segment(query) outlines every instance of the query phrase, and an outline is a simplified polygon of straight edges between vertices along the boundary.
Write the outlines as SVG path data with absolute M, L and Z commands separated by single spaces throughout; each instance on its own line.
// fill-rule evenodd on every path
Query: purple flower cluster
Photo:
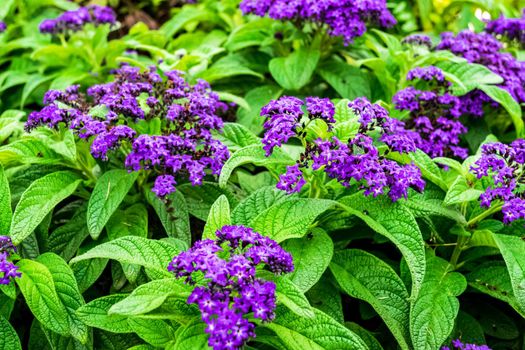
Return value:
M 229 155 L 228 148 L 212 136 L 212 130 L 220 131 L 223 123 L 217 113 L 227 107 L 211 89 L 208 83 L 201 80 L 195 85 L 188 84 L 178 70 L 165 73 L 167 79 L 163 80 L 154 66 L 142 74 L 138 68 L 125 65 L 115 72 L 115 82 L 90 87 L 87 91 L 87 96 L 79 92 L 78 86 L 73 86 L 64 91 L 51 90 L 46 93 L 44 99 L 45 107 L 40 111 L 30 113 L 25 129 L 29 131 L 42 124 L 55 129 L 62 123 L 68 125 L 81 139 L 92 139 L 91 152 L 94 157 L 107 161 L 109 152 L 118 148 L 124 143 L 130 144 L 131 151 L 126 155 L 125 165 L 130 171 L 151 170 L 160 175 L 155 180 L 153 190 L 160 198 L 174 192 L 176 182 L 175 175 L 186 174 L 193 185 L 201 184 L 209 168 L 213 175 L 218 175 Z M 160 124 L 159 129 L 150 134 L 136 134 L 137 122 L 144 120 L 153 125 Z
M 256 269 L 258 265 L 263 265 L 276 274 L 292 272 L 294 268 L 291 255 L 285 251 L 274 241 L 244 226 L 225 226 L 216 232 L 217 240 L 208 239 L 199 241 L 190 249 L 174 257 L 168 268 L 178 278 L 185 278 L 188 283 L 195 284 L 195 275 L 204 276 L 207 285 L 195 287 L 188 299 L 188 303 L 198 305 L 203 320 L 207 326 L 206 331 L 209 335 L 208 345 L 215 350 L 230 350 L 241 349 L 249 339 L 255 337 L 255 325 L 246 318 L 247 314 L 252 313 L 254 317 L 266 322 L 273 320 L 276 305 L 275 284 L 256 277 Z
M 453 349 L 460 350 L 492 350 L 486 345 L 482 345 L 468 344 L 464 343 L 459 339 L 457 339 L 452 341 L 452 348 L 447 346 L 445 346 L 441 347 L 441 350 L 455 350 Z
M 410 130 L 417 147 L 432 157 L 454 156 L 465 159 L 468 155 L 468 150 L 459 146 L 460 140 L 459 136 L 467 132 L 467 128 L 457 119 L 461 116 L 461 100 L 449 92 L 450 83 L 446 81 L 443 72 L 434 66 L 416 68 L 408 72 L 406 81 L 422 81 L 427 82 L 428 88 L 424 90 L 417 89 L 412 85 L 398 92 L 393 98 L 396 109 L 409 112 L 409 119 L 406 126 Z
M 373 143 L 371 134 L 379 132 L 379 138 L 390 150 L 402 153 L 414 152 L 416 148 L 410 134 L 406 132 L 402 122 L 390 117 L 385 109 L 362 98 L 350 102 L 348 107 L 358 116 L 359 128 L 358 134 L 350 140 L 340 140 L 334 136 L 326 140 L 320 138 L 311 143 L 304 140 L 305 129 L 313 119 L 323 119 L 327 124 L 330 131 L 337 125 L 334 117 L 335 109 L 330 100 L 311 97 L 306 99 L 306 115 L 302 109 L 304 104 L 302 100 L 292 97 L 283 97 L 278 100 L 272 101 L 262 109 L 261 114 L 266 117 L 265 127 L 266 131 L 263 138 L 264 148 L 269 156 L 275 147 L 281 146 L 293 137 L 302 138 L 306 145 L 305 150 L 297 164 L 287 167 L 287 171 L 281 175 L 276 187 L 289 193 L 299 192 L 306 183 L 302 170 L 311 166 L 313 170 L 323 170 L 330 177 L 336 179 L 344 186 L 350 186 L 355 183 L 365 190 L 365 194 L 376 196 L 387 192 L 393 201 L 406 196 L 409 186 L 421 191 L 424 185 L 419 169 L 413 164 L 401 165 L 384 157 Z
M 41 33 L 57 34 L 78 31 L 82 30 L 85 25 L 89 23 L 96 25 L 108 24 L 113 25 L 116 23 L 116 13 L 109 7 L 94 5 L 89 6 L 83 7 L 73 11 L 67 11 L 63 13 L 55 19 L 46 19 L 40 24 L 39 29 Z
M 414 34 L 406 37 L 402 40 L 402 43 L 407 45 L 418 46 L 423 46 L 429 48 L 427 49 L 431 49 L 433 45 L 431 38 L 429 36 L 420 34 Z
M 495 185 L 487 188 L 486 192 L 481 195 L 481 205 L 485 207 L 490 207 L 495 200 L 503 200 L 502 212 L 505 224 L 520 219 L 525 219 L 525 140 L 519 139 L 508 145 L 500 143 L 491 143 L 483 145 L 481 158 L 471 167 L 471 171 L 480 179 L 484 177 L 490 177 Z
M 507 91 L 520 103 L 525 102 L 525 62 L 519 61 L 511 54 L 502 52 L 503 45 L 494 37 L 487 33 L 475 33 L 467 30 L 462 32 L 455 36 L 449 32 L 442 34 L 441 42 L 437 46 L 437 50 L 448 50 L 457 55 L 464 58 L 471 63 L 475 63 L 483 65 L 502 77 L 504 81 L 500 86 Z M 490 102 L 497 106 L 486 94 L 478 90 L 475 90 L 461 97 L 461 110 L 462 114 L 468 114 L 481 117 L 483 114 L 483 107 L 485 103 Z
M 493 35 L 498 35 L 504 38 L 509 41 L 518 43 L 520 45 L 525 45 L 525 8 L 523 14 L 521 18 L 506 18 L 502 16 L 496 20 L 490 21 L 487 24 L 485 31 Z
M 12 243 L 11 238 L 7 236 L 0 236 L 0 284 L 6 285 L 10 283 L 12 278 L 13 279 L 21 276 L 21 274 L 18 270 L 18 266 L 15 265 L 9 260 L 16 251 L 16 247 Z
M 267 15 L 271 18 L 278 20 L 288 20 L 298 23 L 308 22 L 326 26 L 330 35 L 336 37 L 342 37 L 346 45 L 352 43 L 355 38 L 363 35 L 367 29 L 367 25 L 375 25 L 384 28 L 392 27 L 397 22 L 387 8 L 385 0 L 325 0 L 321 1 L 317 0 L 243 0 L 240 5 L 241 10 L 246 14 L 251 13 L 259 16 L 263 16 Z
M 4 21 L 0 21 L 0 33 L 2 33 L 6 31 L 7 30 L 7 26 L 5 22 Z

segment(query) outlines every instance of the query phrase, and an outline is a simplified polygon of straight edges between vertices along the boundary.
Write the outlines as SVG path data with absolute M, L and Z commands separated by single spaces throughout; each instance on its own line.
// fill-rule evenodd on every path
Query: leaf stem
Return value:
M 503 204 L 500 204 L 490 208 L 467 222 L 467 227 L 471 228 L 484 219 L 498 212 L 502 209 Z

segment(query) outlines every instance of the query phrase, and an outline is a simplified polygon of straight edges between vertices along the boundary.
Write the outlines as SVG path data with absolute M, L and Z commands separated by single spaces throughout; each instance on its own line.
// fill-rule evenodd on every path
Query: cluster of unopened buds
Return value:
M 250 313 L 257 319 L 267 322 L 272 321 L 275 316 L 274 311 L 276 306 L 275 283 L 256 277 L 256 269 L 264 267 L 275 274 L 289 273 L 294 270 L 292 256 L 281 248 L 276 242 L 244 226 L 225 226 L 216 232 L 216 240 L 207 239 L 199 241 L 190 249 L 174 257 L 168 268 L 178 278 L 184 278 L 187 283 L 194 284 L 199 283 L 189 297 L 188 303 L 197 304 L 203 320 L 207 326 L 206 331 L 209 335 L 209 346 L 216 350 L 232 350 L 241 349 L 249 339 L 255 337 L 255 324 L 247 319 Z
M 0 284 L 6 285 L 10 283 L 13 279 L 21 276 L 21 274 L 18 270 L 18 266 L 17 266 L 10 260 L 15 252 L 16 254 L 16 247 L 12 243 L 11 238 L 7 236 L 0 236 Z

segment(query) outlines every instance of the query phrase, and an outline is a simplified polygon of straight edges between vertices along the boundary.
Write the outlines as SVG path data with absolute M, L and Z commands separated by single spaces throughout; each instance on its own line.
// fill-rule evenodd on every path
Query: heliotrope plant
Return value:
M 0 284 L 6 285 L 10 284 L 12 280 L 16 278 L 21 276 L 21 274 L 18 270 L 18 266 L 15 265 L 11 260 L 11 259 L 16 252 L 16 247 L 12 243 L 11 238 L 7 236 L 0 236 Z
M 82 30 L 86 24 L 92 24 L 96 26 L 105 24 L 114 25 L 116 24 L 116 15 L 112 8 L 104 6 L 90 5 L 91 6 L 81 7 L 76 10 L 66 11 L 61 14 L 55 19 L 47 19 L 42 22 L 39 27 L 40 32 L 57 35 L 58 34 L 66 34 Z
M 274 311 L 276 306 L 275 283 L 256 277 L 257 268 L 265 267 L 274 274 L 291 273 L 294 267 L 291 255 L 285 251 L 274 241 L 257 233 L 253 229 L 242 226 L 225 226 L 216 232 L 216 240 L 209 239 L 198 241 L 190 250 L 183 252 L 174 258 L 168 268 L 178 278 L 185 278 L 186 282 L 194 285 L 198 275 L 205 280 L 206 284 L 199 278 L 199 282 L 189 297 L 187 302 L 198 304 L 203 320 L 207 325 L 206 331 L 209 335 L 208 345 L 215 350 L 229 350 L 242 349 L 248 340 L 255 337 L 255 324 L 249 320 L 248 315 L 265 322 L 271 322 L 275 316 Z
M 387 111 L 379 105 L 371 103 L 364 98 L 357 99 L 347 104 L 356 116 L 354 121 L 347 120 L 345 125 L 338 128 L 338 124 L 334 117 L 336 109 L 330 100 L 313 97 L 306 98 L 305 102 L 295 97 L 284 97 L 271 102 L 262 109 L 261 114 L 266 118 L 264 135 L 262 142 L 267 156 L 271 155 L 275 147 L 279 147 L 294 137 L 300 139 L 305 149 L 296 165 L 289 166 L 286 173 L 281 175 L 277 187 L 289 193 L 300 192 L 305 182 L 302 170 L 310 169 L 327 175 L 347 187 L 357 184 L 359 188 L 364 189 L 365 195 L 373 195 L 388 194 L 393 201 L 406 196 L 410 187 L 422 192 L 424 185 L 419 169 L 413 164 L 402 165 L 385 157 L 374 143 L 373 135 L 377 134 L 380 142 L 390 151 L 402 153 L 412 152 L 416 150 L 414 141 L 405 130 L 402 122 L 389 116 Z M 308 125 L 319 120 L 326 125 L 326 134 L 313 140 L 307 140 Z M 339 132 L 347 127 L 355 129 L 349 133 Z M 306 104 L 306 115 L 301 109 Z
M 212 91 L 208 83 L 202 80 L 192 85 L 185 81 L 182 72 L 176 71 L 167 72 L 165 80 L 157 72 L 156 67 L 150 67 L 148 71 L 141 73 L 139 68 L 125 65 L 115 72 L 115 82 L 89 87 L 87 94 L 79 93 L 79 86 L 73 86 L 63 91 L 52 90 L 47 92 L 44 98 L 45 107 L 40 111 L 30 113 L 25 127 L 28 132 L 39 126 L 57 129 L 63 124 L 73 130 L 79 138 L 91 142 L 91 154 L 96 158 L 107 161 L 110 153 L 123 160 L 125 167 L 131 171 L 149 170 L 157 175 L 152 189 L 159 197 L 163 197 L 175 191 L 176 177 L 183 174 L 195 185 L 202 183 L 208 169 L 213 174 L 218 175 L 229 154 L 227 147 L 212 136 L 212 131 L 220 131 L 223 122 L 217 114 L 222 109 L 226 109 L 227 105 L 219 101 L 218 95 Z

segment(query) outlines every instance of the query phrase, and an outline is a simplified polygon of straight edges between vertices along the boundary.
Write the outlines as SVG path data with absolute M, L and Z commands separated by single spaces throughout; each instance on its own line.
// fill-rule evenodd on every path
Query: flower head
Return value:
M 56 34 L 73 32 L 82 30 L 85 25 L 89 23 L 96 25 L 108 24 L 113 25 L 116 23 L 116 13 L 109 7 L 95 5 L 91 5 L 86 7 L 82 7 L 76 10 L 64 12 L 55 19 L 47 19 L 40 23 L 39 29 L 41 33 Z
M 16 252 L 16 247 L 12 243 L 11 238 L 7 236 L 0 236 L 0 284 L 6 285 L 10 283 L 12 279 L 20 277 L 21 273 L 18 271 L 18 267 L 10 261 L 11 256 Z
M 469 344 L 465 343 L 459 339 L 456 339 L 452 341 L 452 348 L 447 346 L 445 346 L 441 347 L 441 350 L 453 350 L 457 349 L 458 350 L 491 350 L 487 345 L 483 345 Z

